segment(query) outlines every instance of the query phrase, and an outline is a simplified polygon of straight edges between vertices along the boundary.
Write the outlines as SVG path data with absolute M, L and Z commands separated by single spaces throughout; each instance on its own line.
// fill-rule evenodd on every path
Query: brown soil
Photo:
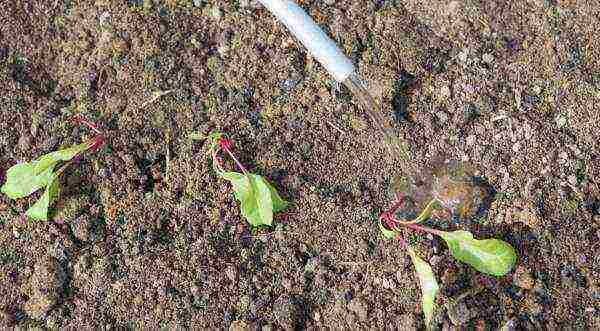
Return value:
M 97 122 L 108 135 L 109 146 L 73 166 L 62 179 L 63 190 L 52 222 L 30 222 L 22 217 L 35 197 L 14 201 L 0 197 L 0 326 L 147 328 L 163 327 L 256 329 L 301 328 L 423 328 L 419 286 L 409 259 L 396 243 L 383 240 L 376 226 L 377 215 L 392 203 L 390 185 L 399 169 L 360 108 L 256 1 L 129 0 L 59 1 L 1 1 L 0 14 L 0 180 L 11 165 L 84 140 L 91 132 L 68 122 L 77 113 Z M 515 273 L 500 279 L 482 277 L 471 268 L 453 260 L 442 241 L 426 236 L 411 238 L 421 256 L 432 264 L 441 286 L 437 324 L 443 328 L 600 329 L 600 195 L 599 178 L 600 50 L 597 39 L 600 9 L 598 1 L 429 1 L 329 1 L 299 1 L 319 23 L 327 27 L 380 96 L 391 124 L 408 140 L 416 165 L 424 168 L 440 152 L 469 163 L 496 191 L 488 212 L 474 219 L 433 224 L 437 227 L 470 229 L 478 238 L 499 237 L 516 247 L 520 258 Z M 252 232 L 243 221 L 229 184 L 217 178 L 206 157 L 206 145 L 186 139 L 191 132 L 209 132 L 212 128 L 227 132 L 235 142 L 235 150 L 251 171 L 268 177 L 294 206 L 277 217 L 275 229 Z M 146 106 L 155 91 L 175 91 Z M 461 295 L 482 288 L 454 305 L 447 304 Z

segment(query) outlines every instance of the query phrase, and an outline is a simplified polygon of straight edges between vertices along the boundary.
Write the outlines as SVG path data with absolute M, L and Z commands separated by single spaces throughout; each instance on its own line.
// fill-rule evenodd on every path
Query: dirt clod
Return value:
M 513 284 L 519 287 L 524 289 L 529 290 L 533 288 L 535 284 L 535 280 L 527 268 L 521 265 L 519 265 L 516 269 L 513 276 Z
M 25 286 L 24 292 L 29 298 L 25 304 L 24 309 L 28 316 L 38 320 L 44 318 L 49 311 L 55 306 L 59 299 L 66 276 L 57 259 L 49 258 L 39 261 L 35 266 L 32 275 Z

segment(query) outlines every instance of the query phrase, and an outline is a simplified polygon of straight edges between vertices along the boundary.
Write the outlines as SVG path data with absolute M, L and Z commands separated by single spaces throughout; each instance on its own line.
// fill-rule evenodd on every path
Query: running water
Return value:
M 356 100 L 369 116 L 374 126 L 381 136 L 392 158 L 397 157 L 399 164 L 393 180 L 391 189 L 397 198 L 406 198 L 410 200 L 400 212 L 407 217 L 414 216 L 434 199 L 440 203 L 444 209 L 462 218 L 473 216 L 479 208 L 484 198 L 484 191 L 472 183 L 473 173 L 464 163 L 448 160 L 440 155 L 433 161 L 431 169 L 418 168 L 405 140 L 399 137 L 386 119 L 380 105 L 375 100 L 362 79 L 356 73 L 352 73 L 343 83 L 349 88 Z
M 335 80 L 344 84 L 349 88 L 356 100 L 368 114 L 382 138 L 383 143 L 388 147 L 390 158 L 396 157 L 400 162 L 391 188 L 399 199 L 409 197 L 417 210 L 423 208 L 434 199 L 438 201 L 448 209 L 465 211 L 463 207 L 473 198 L 473 190 L 467 188 L 473 184 L 470 176 L 461 163 L 450 163 L 440 157 L 440 162 L 434 162 L 432 169 L 423 169 L 418 167 L 405 141 L 399 137 L 388 123 L 380 106 L 374 99 L 352 63 L 329 36 L 323 31 L 305 11 L 292 0 L 258 0 L 278 18 L 289 30 L 327 70 Z M 460 172 L 460 176 L 455 175 Z
M 394 177 L 391 189 L 397 197 L 404 196 L 410 196 L 417 208 L 423 207 L 431 198 L 430 190 L 432 186 L 423 177 L 416 165 L 405 140 L 399 137 L 386 119 L 381 107 L 369 91 L 366 84 L 355 71 L 343 82 L 351 91 L 356 100 L 371 119 L 372 124 L 381 136 L 384 144 L 387 148 L 392 159 L 397 158 L 399 162 L 397 172 Z
M 347 86 L 365 111 L 367 112 L 374 125 L 382 136 L 384 142 L 391 154 L 398 157 L 401 162 L 401 167 L 406 176 L 413 178 L 416 176 L 416 170 L 412 162 L 406 142 L 399 138 L 386 120 L 380 106 L 375 100 L 368 90 L 365 84 L 358 74 L 352 73 L 343 83 Z

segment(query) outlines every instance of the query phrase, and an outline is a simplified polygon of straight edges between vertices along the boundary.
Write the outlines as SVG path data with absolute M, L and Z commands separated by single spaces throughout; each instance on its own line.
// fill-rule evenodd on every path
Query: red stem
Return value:
M 73 118 L 73 122 L 74 121 L 77 123 L 82 123 L 86 125 L 88 127 L 95 132 L 100 135 L 102 135 L 102 132 L 98 129 L 97 125 L 89 121 L 82 116 L 79 115 L 75 115 Z
M 421 226 L 416 224 L 402 224 L 406 227 L 412 228 L 414 230 L 421 231 L 433 234 L 438 236 L 442 236 L 443 232 L 438 230 L 426 227 Z
M 248 173 L 246 169 L 241 163 L 235 156 L 231 151 L 229 148 L 222 148 L 234 161 L 243 173 L 247 175 Z

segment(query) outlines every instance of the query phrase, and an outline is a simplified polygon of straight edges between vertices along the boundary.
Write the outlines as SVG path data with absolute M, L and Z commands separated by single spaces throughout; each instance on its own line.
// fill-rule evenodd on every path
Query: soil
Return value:
M 62 192 L 50 222 L 29 221 L 22 215 L 38 196 L 14 201 L 0 197 L 0 323 L 1 327 L 84 328 L 145 328 L 314 329 L 327 328 L 424 329 L 419 286 L 410 260 L 396 242 L 384 240 L 377 227 L 378 215 L 393 203 L 391 184 L 401 168 L 346 89 L 335 82 L 256 1 L 151 0 L 97 1 L 58 0 L 0 2 L 0 179 L 10 166 L 89 138 L 93 133 L 68 121 L 78 113 L 97 123 L 107 136 L 108 146 L 73 165 L 61 179 Z M 598 41 L 600 6 L 597 1 L 543 0 L 530 1 L 356 0 L 326 1 L 304 0 L 299 3 L 336 39 L 380 98 L 390 124 L 408 141 L 415 165 L 423 169 L 441 152 L 470 165 L 495 191 L 487 213 L 471 219 L 435 222 L 432 226 L 443 229 L 469 229 L 478 238 L 501 238 L 516 247 L 519 258 L 515 272 L 501 278 L 485 277 L 451 257 L 445 244 L 435 237 L 413 234 L 410 240 L 433 268 L 441 287 L 435 324 L 441 328 L 510 329 L 600 329 L 600 162 L 600 49 Z M 226 132 L 235 143 L 235 151 L 250 171 L 268 177 L 293 207 L 276 216 L 274 228 L 252 231 L 242 219 L 230 185 L 216 176 L 207 157 L 207 145 L 187 139 L 194 132 L 207 133 L 213 129 Z M 173 91 L 151 102 L 154 92 Z

